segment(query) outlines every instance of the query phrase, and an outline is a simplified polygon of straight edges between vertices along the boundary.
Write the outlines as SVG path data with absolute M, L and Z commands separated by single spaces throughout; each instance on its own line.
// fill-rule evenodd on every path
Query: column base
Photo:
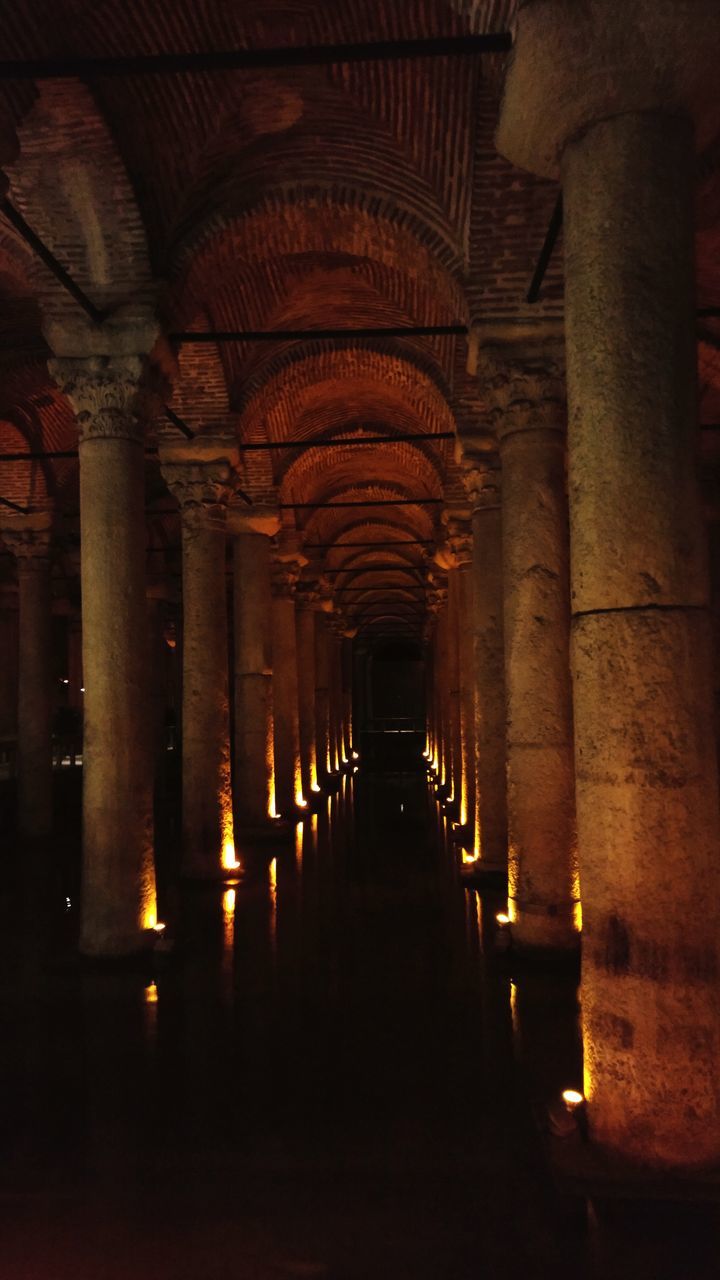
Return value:
M 157 944 L 160 935 L 153 929 L 137 930 L 131 934 L 114 937 L 108 935 L 86 938 L 81 936 L 78 949 L 82 960 L 100 965 L 114 966 L 132 963 L 150 954 Z

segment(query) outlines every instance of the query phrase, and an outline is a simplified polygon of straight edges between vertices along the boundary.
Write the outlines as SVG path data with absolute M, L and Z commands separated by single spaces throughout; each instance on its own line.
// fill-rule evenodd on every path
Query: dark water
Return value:
M 175 888 L 167 856 L 161 902 L 175 950 L 132 972 L 97 972 L 74 960 L 77 884 L 74 843 L 7 861 L 0 910 L 0 1280 L 271 1280 L 299 1276 L 352 1280 L 463 1280 L 508 1277 L 699 1277 L 714 1275 L 712 1222 L 695 1210 L 587 1207 L 558 1192 L 547 1169 L 534 1118 L 580 1073 L 575 977 L 516 971 L 496 949 L 495 914 L 505 903 L 462 888 L 452 848 L 421 774 L 355 776 L 285 845 L 242 854 L 241 878 L 234 888 Z

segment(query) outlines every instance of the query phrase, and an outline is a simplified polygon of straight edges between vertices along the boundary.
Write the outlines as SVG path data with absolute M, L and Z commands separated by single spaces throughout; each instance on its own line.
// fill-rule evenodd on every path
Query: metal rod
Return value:
M 445 325 L 410 325 L 320 328 L 275 330 L 230 330 L 182 331 L 169 334 L 169 340 L 177 344 L 190 345 L 214 343 L 247 342 L 255 343 L 306 340 L 341 340 L 345 338 L 359 338 L 421 336 L 466 336 L 468 331 L 467 326 L 458 324 Z
M 542 283 L 554 249 L 563 222 L 563 214 L 562 193 L 557 199 L 538 260 L 536 267 L 526 298 L 526 303 L 533 303 L 537 301 Z
M 0 203 L 0 210 L 22 238 L 49 269 L 63 287 L 79 304 L 95 323 L 100 324 L 106 318 L 107 312 L 97 308 L 51 251 L 15 207 L 7 197 Z
M 4 497 L 0 497 L 0 504 L 21 514 L 25 515 L 29 514 L 29 508 L 26 508 Z
M 370 436 L 362 438 L 301 440 L 293 441 L 253 442 L 240 443 L 237 447 L 241 452 L 323 448 L 337 448 L 347 446 L 365 446 L 410 441 L 435 441 L 455 438 L 455 432 L 433 432 L 399 433 L 393 436 L 384 435 Z
M 164 406 L 164 412 L 165 416 L 168 421 L 184 434 L 187 439 L 195 439 L 195 432 L 168 406 Z
M 387 61 L 407 58 L 470 55 L 510 51 L 513 39 L 508 31 L 485 34 L 308 46 L 136 55 L 83 56 L 79 55 L 0 61 L 0 80 L 36 80 L 75 77 L 85 79 L 101 76 L 127 76 L 283 68 L 369 61 Z
M 403 499 L 383 499 L 333 502 L 334 503 L 305 503 L 301 502 L 277 503 L 278 509 L 322 509 L 326 510 L 348 508 L 373 506 L 442 505 L 444 498 L 405 498 Z

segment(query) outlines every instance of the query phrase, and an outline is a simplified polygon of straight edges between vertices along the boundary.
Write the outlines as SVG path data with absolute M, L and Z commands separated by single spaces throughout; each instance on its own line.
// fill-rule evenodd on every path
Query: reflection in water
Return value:
M 0 894 L 0 990 L 4 1035 L 0 1043 L 3 1161 L 0 1190 L 12 1190 L 12 1212 L 1 1210 L 2 1280 L 52 1275 L 53 1280 L 123 1280 L 136 1273 L 164 1280 L 196 1275 L 279 1276 L 299 1274 L 402 1280 L 477 1280 L 478 1275 L 561 1280 L 705 1280 L 703 1257 L 714 1258 L 712 1223 L 692 1221 L 698 1248 L 682 1260 L 657 1218 L 638 1229 L 638 1216 L 598 1202 L 592 1207 L 590 1237 L 569 1230 L 542 1156 L 533 1115 L 581 1079 L 576 976 L 519 965 L 502 946 L 505 893 L 464 888 L 452 832 L 421 774 L 374 775 L 363 771 L 341 780 L 336 794 L 270 849 L 244 849 L 237 884 L 184 887 L 169 915 L 176 947 L 156 958 L 157 970 L 85 973 L 69 963 L 49 964 L 39 948 L 46 933 Z M 51 906 L 67 929 L 64 885 Z M 35 894 L 27 910 L 50 910 L 45 897 Z M 679 1233 L 688 1229 L 672 1210 L 666 1218 Z M 162 902 L 173 900 L 174 886 L 164 883 Z

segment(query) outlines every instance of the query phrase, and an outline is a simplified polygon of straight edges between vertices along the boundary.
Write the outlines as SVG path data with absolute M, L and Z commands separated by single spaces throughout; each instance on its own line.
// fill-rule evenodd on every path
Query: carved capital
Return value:
M 522 348 L 486 345 L 479 348 L 477 360 L 477 375 L 482 383 L 483 392 L 489 407 L 486 421 L 501 441 L 515 432 L 542 429 L 563 433 L 565 428 L 565 384 L 561 350 L 557 344 L 550 343 L 543 346 Z
M 184 523 L 189 526 L 213 518 L 224 520 L 226 506 L 235 491 L 238 451 L 234 441 L 220 437 L 197 437 L 191 441 L 164 443 L 160 450 L 161 471 L 170 490 L 181 508 Z
M 30 571 L 47 563 L 50 557 L 52 530 L 52 517 L 50 512 L 45 511 L 17 517 L 9 516 L 4 519 L 0 531 L 2 541 L 15 558 L 19 569 Z
M 80 443 L 95 439 L 128 439 L 138 443 L 143 443 L 146 422 L 157 413 L 156 393 L 146 376 L 150 370 L 145 356 L 129 354 L 122 356 L 94 356 L 87 358 L 54 358 L 49 361 L 49 371 L 60 389 L 70 402 L 77 417 Z
M 250 534 L 264 535 L 269 538 L 276 536 L 280 530 L 281 524 L 279 513 L 275 508 L 255 505 L 251 508 L 244 504 L 232 502 L 228 505 L 227 518 L 228 531 L 233 535 Z
M 461 568 L 471 563 L 473 548 L 472 528 L 469 510 L 448 508 L 443 511 L 442 521 L 446 529 L 446 539 L 436 554 L 436 562 L 442 567 L 448 569 Z
M 302 569 L 307 562 L 307 558 L 296 552 L 279 552 L 273 559 L 271 574 L 271 587 L 273 597 L 281 599 L 294 599 L 296 587 Z

